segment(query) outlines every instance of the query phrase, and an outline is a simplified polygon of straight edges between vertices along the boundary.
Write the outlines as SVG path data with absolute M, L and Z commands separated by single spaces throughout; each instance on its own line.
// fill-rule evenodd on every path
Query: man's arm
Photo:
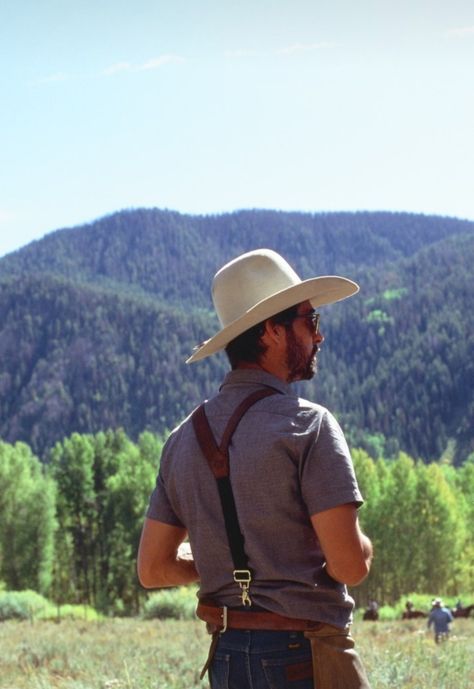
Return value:
M 186 529 L 169 525 L 150 518 L 146 518 L 143 526 L 138 554 L 137 571 L 140 582 L 144 588 L 156 588 L 183 585 L 199 581 L 199 577 L 190 551 L 180 547 L 187 535 Z
M 312 524 L 317 536 L 326 559 L 326 571 L 333 579 L 350 586 L 358 585 L 366 578 L 369 572 L 372 558 L 372 545 L 368 537 L 362 533 L 358 520 L 357 509 L 354 504 L 350 503 L 332 508 L 316 514 L 311 517 Z

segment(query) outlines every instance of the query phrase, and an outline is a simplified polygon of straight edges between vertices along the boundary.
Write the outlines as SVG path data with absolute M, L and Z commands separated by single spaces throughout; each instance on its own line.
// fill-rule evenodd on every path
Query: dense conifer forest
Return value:
M 367 450 L 372 457 L 396 457 L 401 450 L 428 463 L 442 458 L 461 465 L 474 449 L 474 310 L 473 305 L 474 223 L 448 218 L 396 213 L 341 213 L 313 214 L 250 210 L 215 216 L 188 216 L 168 211 L 139 209 L 119 212 L 85 226 L 59 230 L 0 260 L 0 438 L 10 444 L 22 440 L 45 461 L 53 445 L 74 433 L 93 433 L 121 428 L 135 441 L 144 430 L 164 434 L 203 398 L 212 395 L 228 365 L 223 354 L 187 367 L 183 362 L 194 346 L 218 328 L 210 297 L 210 279 L 218 267 L 241 252 L 264 246 L 280 251 L 304 278 L 319 274 L 342 274 L 359 282 L 362 291 L 352 300 L 321 309 L 321 327 L 325 336 L 317 379 L 301 385 L 298 392 L 333 409 L 353 445 Z

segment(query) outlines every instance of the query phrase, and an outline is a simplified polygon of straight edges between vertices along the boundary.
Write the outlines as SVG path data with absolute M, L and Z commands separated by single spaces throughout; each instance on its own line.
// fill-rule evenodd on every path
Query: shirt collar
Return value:
M 221 389 L 228 385 L 258 385 L 258 384 L 272 387 L 285 394 L 291 394 L 290 386 L 279 378 L 261 369 L 235 369 L 227 373 L 221 386 Z

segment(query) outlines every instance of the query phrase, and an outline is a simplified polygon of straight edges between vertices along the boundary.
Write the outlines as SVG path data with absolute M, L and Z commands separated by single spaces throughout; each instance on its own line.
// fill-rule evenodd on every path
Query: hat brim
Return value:
M 226 347 L 228 343 L 250 328 L 282 311 L 295 305 L 309 300 L 314 308 L 336 302 L 352 296 L 359 291 L 359 286 L 349 279 L 337 276 L 322 276 L 302 281 L 271 296 L 259 302 L 237 319 L 223 328 L 212 337 L 196 347 L 192 355 L 186 360 L 187 364 L 203 359 L 217 352 Z

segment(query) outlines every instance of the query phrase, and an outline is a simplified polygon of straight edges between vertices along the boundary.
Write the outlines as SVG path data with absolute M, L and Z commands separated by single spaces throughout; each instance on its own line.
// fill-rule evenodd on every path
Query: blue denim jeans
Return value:
M 302 632 L 278 631 L 255 631 L 231 629 L 220 635 L 209 673 L 211 689 L 313 689 L 311 644 Z

